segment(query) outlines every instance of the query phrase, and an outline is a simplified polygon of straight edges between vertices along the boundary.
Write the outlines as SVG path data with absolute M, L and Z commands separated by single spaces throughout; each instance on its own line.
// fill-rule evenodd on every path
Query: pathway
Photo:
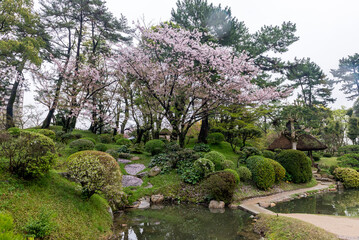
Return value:
M 118 159 L 118 162 L 121 163 L 126 164 L 125 167 L 126 172 L 130 175 L 123 175 L 122 178 L 122 184 L 124 187 L 135 186 L 140 186 L 143 184 L 143 180 L 135 175 L 137 175 L 137 174 L 146 168 L 145 165 L 141 164 L 132 164 L 132 161 L 130 160 L 122 159 Z

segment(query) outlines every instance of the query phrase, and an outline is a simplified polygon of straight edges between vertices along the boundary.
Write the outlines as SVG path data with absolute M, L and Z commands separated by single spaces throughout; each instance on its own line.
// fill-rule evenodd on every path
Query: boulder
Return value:
M 224 209 L 225 207 L 225 203 L 223 201 L 219 201 L 211 200 L 209 206 L 210 209 Z
M 275 207 L 276 205 L 276 204 L 272 202 L 271 204 L 270 202 L 270 207 Z
M 161 194 L 156 194 L 158 195 L 152 195 L 151 198 L 151 202 L 154 204 L 159 204 L 163 202 L 164 198 L 165 197 Z
M 270 203 L 266 202 L 260 202 L 259 205 L 260 206 L 264 208 L 268 208 L 270 205 Z
M 150 199 L 149 197 L 145 197 L 140 199 L 140 203 L 138 207 L 140 209 L 145 209 L 150 207 Z
M 232 203 L 227 206 L 231 209 L 238 209 L 239 206 L 236 204 Z
M 148 172 L 146 171 L 144 172 L 137 173 L 137 175 L 135 175 L 139 178 L 142 178 L 147 176 L 148 174 Z
M 156 176 L 157 175 L 161 172 L 161 168 L 160 168 L 157 166 L 156 166 L 151 169 L 150 170 L 148 173 L 149 176 L 152 177 Z

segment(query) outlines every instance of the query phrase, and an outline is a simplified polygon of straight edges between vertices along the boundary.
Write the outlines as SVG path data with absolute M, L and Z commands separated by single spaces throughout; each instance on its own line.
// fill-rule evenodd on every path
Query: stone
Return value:
M 135 175 L 146 168 L 145 165 L 141 164 L 128 164 L 130 165 L 126 165 L 125 168 L 126 172 L 131 175 Z
M 145 197 L 140 199 L 140 203 L 138 207 L 140 209 L 145 209 L 150 207 L 150 199 L 149 197 Z
M 122 183 L 123 187 L 136 186 L 141 186 L 143 184 L 143 180 L 134 176 L 128 175 L 123 175 L 122 178 Z
M 145 189 L 152 188 L 154 186 L 150 183 L 148 183 L 148 184 L 145 188 L 144 186 Z
M 131 160 L 123 159 L 118 159 L 119 164 L 120 163 L 127 164 L 133 162 Z
M 112 208 L 109 206 L 107 210 L 110 215 L 113 221 L 114 217 L 114 214 Z
M 272 202 L 271 204 L 270 202 L 270 207 L 275 207 L 276 205 L 276 204 Z
M 211 200 L 209 204 L 209 208 L 212 209 L 224 209 L 225 205 L 226 204 L 222 201 L 219 201 Z
M 156 210 L 160 210 L 164 208 L 164 205 L 153 205 L 152 204 L 151 209 Z
M 155 204 L 159 204 L 163 202 L 164 198 L 165 197 L 161 194 L 156 194 L 158 195 L 152 195 L 151 198 L 151 202 Z
M 137 177 L 142 178 L 147 176 L 148 174 L 148 173 L 146 170 L 145 172 L 141 172 L 136 175 Z
M 238 209 L 239 206 L 236 204 L 235 204 L 232 203 L 227 206 L 231 209 Z
M 141 160 L 140 159 L 140 157 L 135 156 L 130 159 L 133 161 Z
M 157 167 L 159 166 L 154 166 L 156 167 L 151 168 L 149 172 L 148 173 L 149 176 L 152 177 L 156 176 L 161 172 L 161 168 Z
M 138 208 L 140 204 L 140 202 L 139 201 L 135 201 L 132 206 L 129 207 L 132 208 Z
M 259 205 L 260 206 L 264 208 L 268 208 L 270 205 L 270 203 L 266 202 L 260 202 Z

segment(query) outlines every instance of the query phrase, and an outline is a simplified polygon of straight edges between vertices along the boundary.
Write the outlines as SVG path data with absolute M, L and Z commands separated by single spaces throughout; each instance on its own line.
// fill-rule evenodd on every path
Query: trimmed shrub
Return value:
M 236 169 L 235 164 L 233 161 L 228 160 L 224 160 L 222 164 L 222 168 L 225 169 Z
M 341 167 L 347 167 L 355 169 L 355 170 L 359 170 L 359 153 L 350 153 L 342 156 L 337 159 L 338 161 L 338 165 Z
M 96 140 L 92 138 L 88 137 L 83 137 L 85 138 L 80 138 L 83 139 L 88 140 L 92 142 L 93 142 L 94 145 L 96 145 Z
M 332 174 L 334 174 L 334 170 L 340 166 L 337 165 L 333 165 L 329 167 L 329 170 L 330 174 L 334 175 Z
M 321 157 L 319 153 L 314 152 L 312 153 L 313 161 L 320 161 L 320 160 Z
M 348 146 L 343 146 L 338 149 L 338 154 L 341 155 L 351 153 L 359 153 L 359 145 L 346 145 Z
M 239 174 L 234 170 L 232 169 L 224 169 L 223 171 L 232 173 L 234 176 L 236 180 L 236 184 L 239 184 L 240 180 Z
M 310 181 L 312 177 L 311 162 L 311 161 L 303 152 L 296 150 L 283 150 L 282 152 L 277 155 L 277 159 L 276 160 L 284 167 L 286 171 L 291 177 L 293 182 L 296 183 L 305 183 Z
M 196 152 L 210 152 L 211 150 L 209 145 L 204 143 L 198 143 L 194 145 L 193 150 Z
M 201 181 L 202 177 L 199 171 L 196 169 L 192 167 L 184 169 L 181 173 L 180 176 L 180 177 L 183 182 L 191 184 L 195 184 Z
M 72 141 L 69 145 L 70 148 L 77 152 L 78 151 L 90 150 L 94 149 L 95 146 L 93 142 L 89 140 L 85 139 L 80 139 Z
M 129 153 L 118 153 L 118 157 L 122 159 L 131 159 L 132 157 L 133 156 Z
M 194 161 L 193 165 L 194 169 L 195 169 L 199 172 L 201 177 L 204 177 L 208 175 L 209 173 L 214 172 L 215 167 L 212 161 L 209 160 L 204 158 L 197 159 L 199 160 Z
M 145 145 L 145 150 L 152 155 L 152 156 L 160 153 L 164 151 L 165 145 L 161 140 L 156 139 L 148 141 Z
M 119 153 L 114 149 L 109 149 L 105 151 L 107 152 L 106 153 L 110 154 L 114 159 L 118 159 L 119 157 Z
M 238 174 L 240 178 L 240 181 L 243 181 L 248 182 L 252 180 L 252 174 L 250 170 L 247 167 L 241 166 L 237 169 Z
M 113 143 L 113 136 L 110 134 L 100 134 L 98 137 L 98 138 L 101 143 L 108 144 Z
M 207 153 L 204 155 L 204 158 L 211 160 L 214 164 L 215 166 L 215 170 L 218 171 L 223 169 L 223 163 L 226 159 L 224 155 L 216 151 L 212 151 Z
M 117 134 L 113 136 L 114 141 L 117 142 L 117 140 L 124 138 L 123 134 Z
M 242 150 L 242 151 L 245 155 L 246 158 L 251 157 L 249 156 L 261 155 L 261 152 L 255 147 L 244 147 Z
M 60 132 L 61 136 L 60 134 L 60 141 L 64 143 L 67 143 L 71 141 L 71 140 L 75 140 L 77 138 L 72 134 L 70 133 Z
M 275 173 L 275 182 L 278 183 L 278 182 L 283 180 L 285 178 L 286 172 L 285 168 L 278 162 L 272 159 L 266 158 L 266 160 L 268 160 L 272 165 L 274 169 Z
M 96 144 L 95 146 L 95 150 L 103 152 L 107 152 L 106 151 L 108 148 L 105 144 L 101 143 L 100 144 Z
M 225 138 L 223 134 L 218 132 L 214 132 L 216 133 L 210 133 L 207 138 L 207 141 L 212 144 L 218 144 L 225 140 Z
M 47 129 L 27 129 L 23 131 L 25 131 L 34 132 L 45 135 L 46 136 L 52 139 L 53 140 L 55 140 L 56 136 L 55 132 L 51 130 Z
M 116 149 L 118 153 L 129 153 L 130 151 L 126 145 L 121 145 Z
M 333 173 L 336 179 L 342 181 L 345 188 L 359 188 L 359 174 L 356 170 L 349 168 L 336 168 Z
M 106 153 L 98 151 L 83 151 L 72 154 L 67 160 L 67 164 L 70 176 L 82 185 L 82 194 L 84 198 L 90 198 L 95 192 L 102 192 L 106 197 L 112 207 L 116 209 L 124 207 L 126 202 L 124 192 L 123 194 L 121 184 L 122 174 L 119 166 L 114 158 L 110 155 Z
M 252 174 L 252 178 L 258 188 L 261 189 L 266 190 L 273 186 L 273 185 L 275 181 L 275 173 L 274 168 L 270 161 L 267 159 L 261 156 L 252 156 L 247 159 L 248 165 L 248 167 Z
M 275 159 L 276 155 L 276 153 L 272 151 L 267 150 L 263 150 L 262 153 L 262 154 L 265 158 L 274 159 Z
M 20 131 L 22 131 L 18 128 L 16 127 L 12 127 L 8 129 L 7 132 L 11 135 L 15 137 L 20 135 Z
M 183 149 L 183 150 L 176 152 L 177 153 L 173 156 L 177 159 L 175 160 L 176 164 L 177 172 L 181 175 L 187 169 L 189 169 L 193 167 L 193 165 L 194 161 L 200 158 L 199 154 L 198 154 L 191 149 Z
M 210 195 L 210 198 L 214 199 L 218 201 L 223 201 L 227 203 L 229 203 L 233 197 L 234 191 L 236 187 L 237 186 L 235 177 L 232 173 L 225 171 L 219 171 L 221 172 L 216 172 L 209 175 L 207 179 L 206 178 L 203 184 L 203 185 L 206 190 Z
M 155 166 L 159 166 L 161 169 L 161 173 L 165 173 L 170 171 L 175 165 L 175 163 L 173 159 L 169 154 L 165 153 L 160 153 L 151 158 L 151 160 L 148 166 L 150 168 L 154 167 Z
M 144 145 L 142 144 L 136 144 L 132 145 L 129 149 L 130 153 L 138 154 L 142 154 L 145 150 L 144 149 Z
M 53 141 L 49 138 L 41 134 L 31 132 L 21 131 L 19 138 L 10 138 L 9 141 L 2 142 L 0 148 L 0 156 L 4 156 L 4 157 L 9 159 L 9 167 L 10 171 L 16 174 L 21 177 L 29 179 L 40 177 L 47 173 L 55 163 L 57 156 L 55 149 L 55 145 Z
M 126 138 L 120 138 L 122 139 L 118 139 L 116 142 L 116 145 L 125 145 L 126 147 L 130 147 L 132 144 L 131 140 L 130 140 Z
M 329 158 L 333 156 L 331 153 L 323 153 L 323 157 Z
M 176 152 L 181 150 L 182 148 L 175 142 L 168 142 L 164 144 L 166 145 L 165 146 L 164 151 L 167 152 Z

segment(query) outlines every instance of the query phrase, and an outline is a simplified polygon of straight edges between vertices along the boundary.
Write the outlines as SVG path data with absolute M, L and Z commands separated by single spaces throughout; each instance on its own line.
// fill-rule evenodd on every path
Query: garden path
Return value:
M 140 186 L 143 184 L 143 180 L 140 178 L 136 177 L 136 174 L 140 172 L 146 168 L 145 165 L 141 164 L 129 164 L 133 161 L 129 160 L 123 159 L 118 159 L 118 162 L 121 163 L 127 164 L 125 167 L 126 172 L 130 175 L 123 175 L 122 178 L 122 183 L 123 187 L 136 186 Z

